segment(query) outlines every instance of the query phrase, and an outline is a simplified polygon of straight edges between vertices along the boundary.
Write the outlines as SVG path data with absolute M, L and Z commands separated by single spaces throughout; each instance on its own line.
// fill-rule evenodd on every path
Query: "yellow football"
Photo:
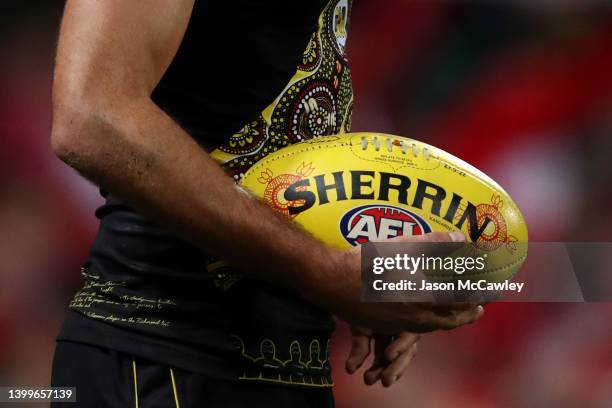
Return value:
M 401 235 L 417 235 L 435 231 L 463 231 L 467 237 L 475 256 L 489 253 L 486 270 L 478 272 L 478 276 L 489 281 L 500 281 L 511 278 L 526 258 L 527 228 L 523 216 L 509 195 L 492 179 L 471 165 L 440 149 L 416 140 L 381 133 L 349 133 L 333 136 L 321 137 L 289 146 L 270 154 L 250 168 L 240 182 L 241 186 L 299 224 L 317 238 L 336 248 L 347 248 L 370 241 L 378 241 Z

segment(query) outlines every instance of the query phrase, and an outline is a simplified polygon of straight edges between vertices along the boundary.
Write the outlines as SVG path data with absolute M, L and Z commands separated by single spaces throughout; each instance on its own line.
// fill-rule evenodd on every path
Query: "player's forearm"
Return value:
M 235 264 L 246 271 L 252 271 L 269 280 L 308 288 L 317 286 L 317 280 L 325 278 L 324 262 L 336 262 L 336 254 L 314 240 L 283 217 L 258 200 L 251 198 L 236 188 L 233 182 L 197 143 L 146 97 L 140 100 L 116 101 L 94 108 L 84 108 L 87 104 L 56 103 L 54 126 L 54 148 L 59 156 L 83 175 L 145 214 L 199 246 Z M 313 265 L 321 263 L 319 267 L 305 267 L 306 263 Z

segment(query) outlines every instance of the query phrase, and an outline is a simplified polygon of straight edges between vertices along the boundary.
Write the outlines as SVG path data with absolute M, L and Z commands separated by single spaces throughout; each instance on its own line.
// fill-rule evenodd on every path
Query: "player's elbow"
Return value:
M 51 136 L 51 146 L 57 157 L 71 166 L 79 170 L 95 159 L 96 152 L 100 151 L 102 140 L 100 136 L 100 111 L 94 102 L 83 98 L 60 98 L 54 95 L 53 112 L 53 122 Z
M 71 109 L 63 106 L 59 108 L 54 106 L 53 113 L 53 120 L 51 136 L 51 145 L 53 150 L 57 157 L 64 161 L 68 160 L 70 156 L 75 154 L 78 149 L 78 135 L 76 123 L 82 121 L 82 115 L 75 112 Z

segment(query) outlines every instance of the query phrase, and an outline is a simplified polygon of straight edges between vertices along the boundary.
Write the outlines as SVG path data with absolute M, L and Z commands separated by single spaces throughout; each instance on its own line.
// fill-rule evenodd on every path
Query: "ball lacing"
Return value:
M 373 137 L 371 141 L 365 136 L 362 136 L 360 142 L 362 150 L 367 150 L 370 144 L 374 147 L 375 151 L 379 152 L 384 143 L 384 146 L 390 154 L 393 150 L 393 146 L 400 147 L 402 154 L 407 154 L 410 150 L 416 159 L 421 151 L 424 157 L 428 162 L 431 156 L 429 149 L 424 146 L 420 152 L 419 147 L 416 143 L 409 143 L 403 140 L 389 138 L 391 137 L 384 138 L 383 144 L 381 141 L 377 136 Z

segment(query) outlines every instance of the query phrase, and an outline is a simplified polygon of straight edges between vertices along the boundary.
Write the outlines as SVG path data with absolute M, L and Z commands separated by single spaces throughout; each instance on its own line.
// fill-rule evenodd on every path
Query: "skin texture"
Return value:
M 372 353 L 372 341 L 374 345 L 374 357 L 371 365 L 364 373 L 364 384 L 372 385 L 379 381 L 387 388 L 400 379 L 417 352 L 417 345 L 420 335 L 408 332 L 403 332 L 393 337 L 377 335 L 367 328 L 351 327 L 352 341 L 350 354 L 346 362 L 346 371 L 350 374 L 354 374 Z
M 150 95 L 174 57 L 188 24 L 194 0 L 103 0 L 68 0 L 60 32 L 53 89 L 54 118 L 51 143 L 58 157 L 87 178 L 146 215 L 161 222 L 165 227 L 206 250 L 231 262 L 246 273 L 254 273 L 263 279 L 288 286 L 310 301 L 327 309 L 348 321 L 367 328 L 374 333 L 396 334 L 406 331 L 422 332 L 456 327 L 472 322 L 482 314 L 482 308 L 471 305 L 453 305 L 446 307 L 416 304 L 360 303 L 360 248 L 344 252 L 329 249 L 261 202 L 242 193 L 200 146 L 165 113 L 152 102 Z M 385 366 L 393 376 L 409 362 L 405 341 L 395 347 L 403 350 L 402 359 Z M 404 240 L 431 241 L 453 241 L 449 234 L 436 233 Z M 368 375 L 367 382 L 388 378 L 383 373 Z

